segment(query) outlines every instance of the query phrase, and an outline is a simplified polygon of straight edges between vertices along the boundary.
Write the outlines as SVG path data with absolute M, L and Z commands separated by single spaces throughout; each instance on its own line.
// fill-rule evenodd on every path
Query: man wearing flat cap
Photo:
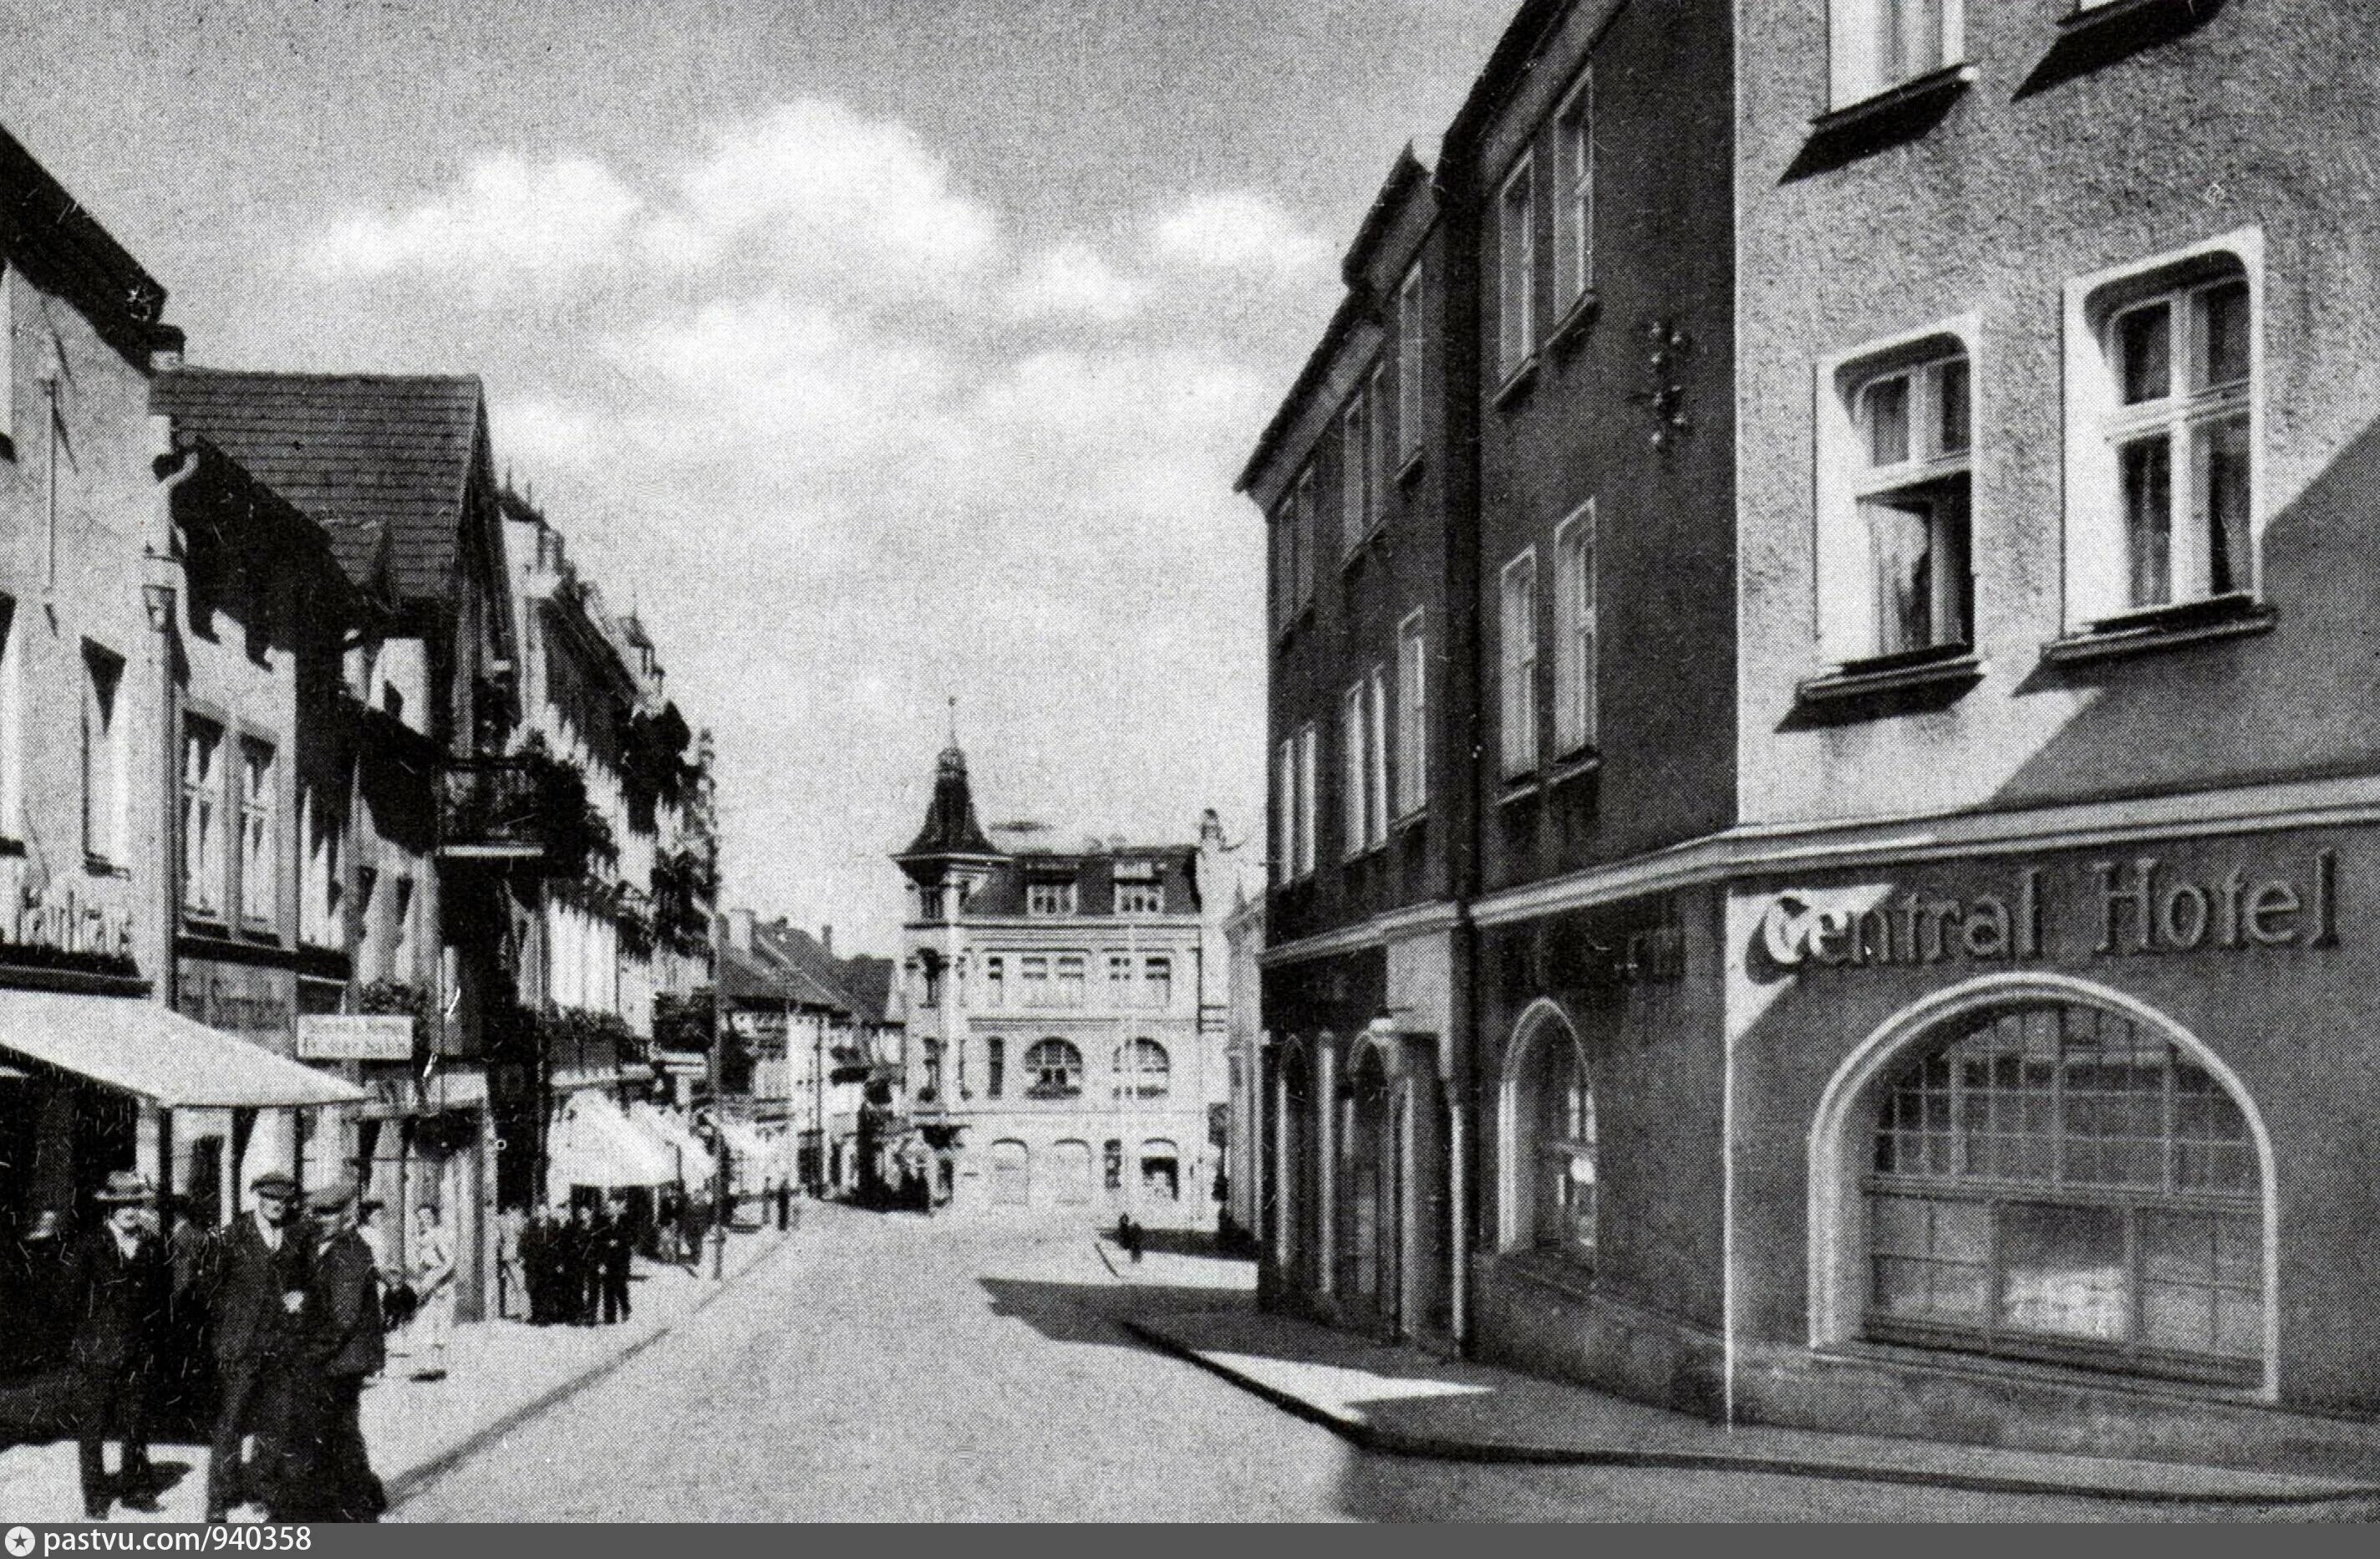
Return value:
M 273 1486 L 261 1487 L 242 1457 L 243 1437 L 255 1432 L 276 1469 L 286 1453 L 284 1412 L 294 1372 L 310 1372 L 314 1243 L 297 1220 L 298 1187 L 290 1175 L 273 1171 L 252 1182 L 255 1208 L 219 1233 L 212 1247 L 204 1283 L 218 1378 L 218 1409 L 212 1434 L 206 1492 L 206 1519 L 225 1521 L 236 1498 L 262 1496 L 269 1504 L 279 1493 Z
M 384 1341 L 377 1259 L 357 1228 L 357 1188 L 342 1180 L 313 1194 L 309 1200 L 316 1240 L 312 1361 L 320 1404 L 316 1418 L 319 1434 L 302 1519 L 374 1521 L 387 1508 L 383 1488 L 370 1468 L 359 1417 L 361 1391 L 384 1364 Z
M 71 1345 L 80 1488 L 87 1516 L 104 1520 L 110 1507 L 110 1487 L 104 1472 L 104 1443 L 112 1427 L 121 1435 L 122 1451 L 116 1492 L 132 1509 L 156 1510 L 154 1476 L 148 1458 L 147 1422 L 149 1376 L 165 1317 L 170 1275 L 162 1248 L 149 1226 L 154 1191 L 139 1174 L 114 1171 L 94 1198 L 104 1216 L 101 1224 L 74 1242 L 69 1253 L 68 1301 L 73 1307 Z

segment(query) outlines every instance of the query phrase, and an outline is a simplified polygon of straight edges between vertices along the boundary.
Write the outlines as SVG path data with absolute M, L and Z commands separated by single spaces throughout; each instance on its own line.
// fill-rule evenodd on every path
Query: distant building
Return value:
M 941 754 L 929 816 L 916 840 L 895 858 L 909 882 L 901 971 L 908 1019 L 899 1097 L 908 1128 L 895 1151 L 906 1175 L 924 1178 L 936 1203 L 965 1209 L 1051 1210 L 1105 1223 L 1123 1212 L 1153 1225 L 1204 1227 L 1213 1223 L 1218 1117 L 1229 1100 L 1224 1048 L 1223 896 L 1216 892 L 1224 846 L 1218 815 L 1206 812 L 1196 844 L 1093 843 L 1073 849 L 994 841 L 978 822 L 964 753 L 953 745 Z

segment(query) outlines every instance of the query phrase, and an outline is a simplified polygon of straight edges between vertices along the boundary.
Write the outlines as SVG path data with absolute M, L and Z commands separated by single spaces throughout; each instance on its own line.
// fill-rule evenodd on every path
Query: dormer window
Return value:
M 1034 917 L 1061 917 L 1074 915 L 1076 911 L 1075 884 L 1071 879 L 1063 880 L 1051 879 L 1027 883 L 1026 913 Z

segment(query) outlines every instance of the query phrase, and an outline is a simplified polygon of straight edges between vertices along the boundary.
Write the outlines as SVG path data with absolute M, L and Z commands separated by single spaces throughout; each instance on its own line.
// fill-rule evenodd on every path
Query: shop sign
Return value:
M 245 1036 L 285 1052 L 293 1033 L 294 1001 L 278 971 L 249 969 L 187 959 L 179 982 L 177 1004 L 184 1016 L 218 1029 Z
M 414 1053 L 414 1019 L 408 1015 L 305 1015 L 298 1016 L 298 1055 L 302 1060 L 343 1062 L 410 1062 Z
M 128 962 L 134 956 L 133 917 L 120 892 L 109 891 L 106 885 L 69 880 L 63 884 L 36 876 L 23 857 L 0 858 L 0 964 L 26 961 L 21 955 L 35 953 L 50 956 L 41 961 L 48 968 L 58 956 Z M 100 887 L 103 896 L 90 896 L 93 887 Z
M 2087 932 L 2089 955 L 2116 957 L 2338 944 L 2337 854 L 2323 849 L 2299 871 L 2253 876 L 2243 867 L 2204 881 L 2153 855 L 2095 862 L 2070 879 L 2033 867 L 2018 871 L 2006 890 L 1959 896 L 1854 890 L 1795 890 L 1779 894 L 1764 908 L 1755 932 L 1755 949 L 1774 967 L 1785 969 L 1924 964 L 1958 960 L 2022 962 L 2044 956 L 2058 929 L 2058 907 Z

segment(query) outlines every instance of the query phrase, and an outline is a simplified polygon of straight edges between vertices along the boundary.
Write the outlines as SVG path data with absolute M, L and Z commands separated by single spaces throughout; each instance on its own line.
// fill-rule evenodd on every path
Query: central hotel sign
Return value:
M 1955 960 L 2020 962 L 2040 958 L 2070 927 L 2080 929 L 2090 956 L 2120 956 L 2336 945 L 2339 901 L 2336 852 L 2321 849 L 2295 872 L 2254 874 L 2237 867 L 2218 877 L 2198 877 L 2151 856 L 2097 861 L 2070 873 L 2027 866 L 2016 871 L 2005 890 L 1957 895 L 1882 888 L 1786 891 L 1776 895 L 1760 914 L 1754 938 L 1755 950 L 1781 969 L 1924 964 Z

